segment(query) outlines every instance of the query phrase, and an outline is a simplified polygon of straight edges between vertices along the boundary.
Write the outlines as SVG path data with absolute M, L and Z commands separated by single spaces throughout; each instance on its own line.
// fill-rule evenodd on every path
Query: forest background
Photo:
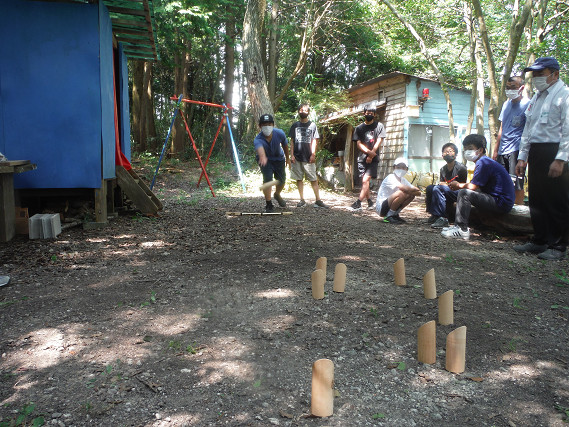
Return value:
M 154 4 L 159 62 L 130 61 L 132 146 L 134 153 L 157 153 L 161 150 L 176 104 L 169 98 L 182 94 L 184 98 L 233 106 L 229 113 L 236 144 L 245 162 L 253 160 L 253 138 L 257 131 L 256 117 L 261 113 L 274 112 L 277 126 L 286 131 L 295 120 L 299 103 L 310 103 L 314 121 L 326 113 L 349 106 L 343 89 L 393 71 L 398 71 L 439 80 L 444 91 L 448 85 L 473 90 L 469 122 L 476 133 L 489 126 L 492 140 L 499 126 L 497 119 L 504 99 L 504 86 L 508 76 L 522 74 L 523 68 L 540 56 L 555 56 L 561 64 L 561 78 L 567 81 L 569 66 L 569 1 L 529 0 L 359 0 L 155 0 Z M 193 104 L 184 104 L 189 126 L 201 153 L 209 151 L 221 118 L 221 109 Z M 182 122 L 176 120 L 169 154 L 188 159 L 192 157 L 191 144 Z M 225 131 L 222 140 L 216 144 L 213 155 L 232 159 L 231 142 Z M 484 95 L 490 98 L 488 124 L 484 123 L 483 111 Z M 452 106 L 449 101 L 449 122 L 452 130 Z M 527 80 L 526 92 L 530 92 L 531 80 Z

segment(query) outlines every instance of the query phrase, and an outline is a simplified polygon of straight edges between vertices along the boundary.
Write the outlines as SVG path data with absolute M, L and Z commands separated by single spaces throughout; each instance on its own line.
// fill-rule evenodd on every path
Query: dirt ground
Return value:
M 11 276 L 11 284 L 0 288 L 0 425 L 29 425 L 80 426 L 368 426 L 562 426 L 569 415 L 568 262 L 541 262 L 533 256 L 517 255 L 511 247 L 526 236 L 498 236 L 491 230 L 475 230 L 470 241 L 446 240 L 428 226 L 420 199 L 401 215 L 409 222 L 403 225 L 383 224 L 373 211 L 349 212 L 353 195 L 323 191 L 323 199 L 332 209 L 313 208 L 312 190 L 306 185 L 307 207 L 297 209 L 298 193 L 293 185 L 283 193 L 291 215 L 227 217 L 226 211 L 260 212 L 264 204 L 258 187 L 261 176 L 249 175 L 248 194 L 214 171 L 210 174 L 217 197 L 212 198 L 207 187 L 195 188 L 199 171 L 194 164 L 181 164 L 160 175 L 154 190 L 165 206 L 158 218 L 148 218 L 129 211 L 99 230 L 67 229 L 54 240 L 29 240 L 21 235 L 0 247 L 0 274 Z M 437 302 L 423 297 L 422 277 L 432 267 L 435 271 L 438 296 L 451 289 L 454 293 L 454 325 L 436 327 L 437 360 L 432 366 L 417 362 L 417 328 L 439 316 Z M 335 369 L 335 396 L 333 417 L 311 418 L 311 365 L 320 358 L 332 359 Z M 448 333 L 461 326 L 467 326 L 466 371 L 456 375 L 445 370 L 445 344 Z M 325 299 L 312 299 L 310 278 L 318 257 L 328 257 Z M 346 292 L 332 292 L 334 269 L 338 262 L 347 264 Z M 405 259 L 407 286 L 394 285 L 393 263 L 401 257 Z

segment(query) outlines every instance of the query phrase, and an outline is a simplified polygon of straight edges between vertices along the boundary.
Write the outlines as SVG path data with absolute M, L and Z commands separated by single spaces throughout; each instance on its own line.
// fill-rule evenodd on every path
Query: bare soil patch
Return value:
M 491 230 L 475 230 L 470 242 L 447 240 L 426 224 L 421 201 L 417 201 L 402 215 L 409 223 L 399 226 L 380 222 L 374 211 L 349 212 L 353 196 L 323 191 L 323 199 L 332 209 L 314 209 L 311 189 L 306 185 L 307 207 L 295 208 L 299 195 L 294 187 L 283 193 L 291 215 L 226 217 L 225 211 L 260 212 L 265 204 L 254 184 L 247 195 L 230 189 L 209 197 L 207 187 L 194 188 L 200 173 L 192 164 L 183 164 L 173 173 L 161 173 L 154 190 L 166 206 L 159 218 L 146 218 L 131 212 L 114 219 L 101 230 L 68 229 L 53 241 L 21 238 L 0 246 L 0 274 L 11 275 L 11 284 L 0 288 L 0 423 L 12 424 L 31 401 L 35 406 L 25 422 L 42 416 L 46 424 L 64 426 L 200 426 L 211 425 L 256 426 L 276 425 L 287 426 L 562 426 L 569 413 L 568 343 L 569 283 L 567 261 L 548 263 L 514 252 L 511 247 L 523 237 L 497 235 Z M 426 322 L 437 319 L 437 301 L 423 298 L 422 276 L 434 267 L 438 294 L 454 290 L 454 326 L 437 326 L 437 362 L 427 366 L 416 361 L 417 329 Z M 327 419 L 309 418 L 311 364 L 322 357 L 335 362 L 335 414 Z M 466 372 L 456 375 L 445 370 L 445 336 L 459 326 L 467 326 Z M 319 256 L 329 258 L 325 299 L 312 300 L 310 277 Z M 338 261 L 348 265 L 346 293 L 332 293 L 333 270 Z M 405 258 L 408 286 L 396 287 L 393 281 L 393 262 Z M 212 182 L 222 183 L 227 178 L 213 175 Z

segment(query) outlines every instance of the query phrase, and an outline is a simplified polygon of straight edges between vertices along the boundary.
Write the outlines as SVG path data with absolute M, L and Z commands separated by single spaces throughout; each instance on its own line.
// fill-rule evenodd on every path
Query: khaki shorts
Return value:
M 308 181 L 312 182 L 317 180 L 316 168 L 315 163 L 311 163 L 295 161 L 295 162 L 291 164 L 291 179 L 298 181 L 302 181 L 305 175 Z

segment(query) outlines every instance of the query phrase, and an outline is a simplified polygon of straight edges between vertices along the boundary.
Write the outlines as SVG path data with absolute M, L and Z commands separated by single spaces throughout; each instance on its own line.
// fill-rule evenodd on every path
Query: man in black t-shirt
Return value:
M 308 119 L 310 109 L 308 105 L 304 104 L 299 107 L 298 112 L 300 119 L 292 125 L 289 132 L 290 144 L 292 146 L 290 163 L 291 171 L 291 178 L 296 180 L 300 198 L 297 207 L 302 207 L 306 205 L 303 194 L 303 182 L 304 176 L 310 181 L 315 195 L 315 207 L 327 208 L 320 198 L 317 177 L 315 161 L 315 155 L 319 136 L 317 128 L 315 124 Z
M 353 203 L 350 208 L 355 211 L 362 209 L 361 202 L 367 199 L 367 206 L 370 210 L 374 208 L 374 204 L 371 199 L 370 190 L 370 180 L 377 178 L 377 172 L 379 160 L 378 152 L 386 136 L 385 126 L 382 123 L 375 121 L 375 108 L 365 107 L 363 113 L 365 122 L 356 127 L 353 134 L 352 140 L 356 142 L 358 150 L 358 155 L 357 159 L 359 176 L 362 180 L 362 186 L 358 200 Z

